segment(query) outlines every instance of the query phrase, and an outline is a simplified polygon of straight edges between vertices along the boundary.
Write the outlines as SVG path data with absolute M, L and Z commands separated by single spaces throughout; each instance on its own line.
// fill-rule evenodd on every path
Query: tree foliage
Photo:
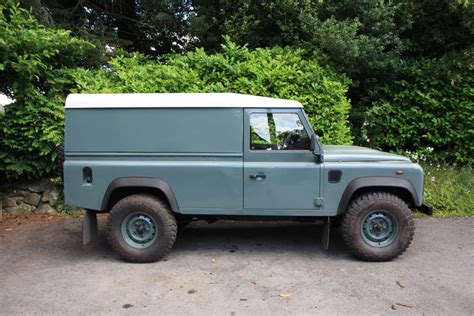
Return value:
M 417 1 L 409 1 L 406 10 L 411 15 L 411 27 L 404 30 L 401 34 L 401 38 L 407 42 L 408 48 L 405 53 L 406 56 L 416 58 L 422 57 L 429 58 L 439 58 L 451 53 L 468 49 L 474 45 L 474 2 L 467 0 L 419 0 Z
M 474 152 L 474 55 L 474 50 L 464 52 L 462 56 L 447 56 L 442 59 L 425 59 L 417 61 L 406 69 L 404 78 L 397 81 L 385 90 L 386 95 L 369 110 L 364 128 L 366 139 L 372 146 L 381 148 L 385 150 L 410 152 L 420 158 L 424 157 L 431 161 L 468 164 L 473 162 Z
M 0 6 L 0 76 L 0 91 L 14 99 L 13 103 L 5 107 L 5 112 L 1 120 L 0 133 L 0 171 L 11 176 L 29 175 L 34 177 L 53 171 L 55 155 L 54 150 L 59 143 L 62 135 L 64 97 L 72 83 L 69 73 L 71 68 L 79 66 L 91 67 L 95 61 L 94 58 L 98 56 L 93 45 L 86 41 L 70 36 L 69 31 L 53 29 L 48 29 L 38 24 L 36 20 L 26 11 L 18 8 L 12 1 Z
M 136 51 L 151 55 L 158 55 L 166 53 L 183 51 L 192 39 L 187 36 L 187 18 L 192 12 L 191 0 L 117 0 L 23 0 L 22 5 L 27 8 L 31 7 L 42 23 L 53 27 L 69 29 L 74 35 L 84 37 L 95 42 L 99 42 L 112 48 L 121 48 L 130 51 Z

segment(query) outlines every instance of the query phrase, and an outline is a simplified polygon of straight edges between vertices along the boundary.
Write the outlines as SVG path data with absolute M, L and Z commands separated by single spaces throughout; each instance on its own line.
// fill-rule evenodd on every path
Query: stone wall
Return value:
M 4 213 L 14 215 L 29 215 L 33 214 L 42 215 L 46 214 L 50 215 L 54 215 L 63 208 L 59 201 L 59 188 L 49 179 L 41 179 L 41 180 L 24 183 L 17 183 L 6 189 L 2 193 L 3 197 L 0 202 L 0 210 Z

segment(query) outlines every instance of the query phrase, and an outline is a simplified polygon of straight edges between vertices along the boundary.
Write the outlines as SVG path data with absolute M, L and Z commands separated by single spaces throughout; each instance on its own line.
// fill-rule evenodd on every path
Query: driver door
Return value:
M 244 115 L 244 209 L 249 210 L 263 210 L 268 211 L 269 215 L 292 215 L 282 212 L 282 210 L 316 210 L 315 198 L 319 197 L 320 183 L 320 164 L 315 162 L 315 157 L 310 150 L 310 140 L 312 131 L 301 109 L 246 109 Z

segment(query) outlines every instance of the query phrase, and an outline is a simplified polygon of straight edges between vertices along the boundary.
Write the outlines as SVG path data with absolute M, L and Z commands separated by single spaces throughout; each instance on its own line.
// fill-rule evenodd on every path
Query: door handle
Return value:
M 251 174 L 249 175 L 250 179 L 260 181 L 264 180 L 266 177 L 266 175 L 264 174 Z

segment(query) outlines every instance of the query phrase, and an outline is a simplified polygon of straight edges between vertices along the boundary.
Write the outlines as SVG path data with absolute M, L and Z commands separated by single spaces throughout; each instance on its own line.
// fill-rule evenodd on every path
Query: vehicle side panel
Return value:
M 157 155 L 135 156 L 123 156 L 117 154 L 111 157 L 96 155 L 81 155 L 67 156 L 65 164 L 65 189 L 66 203 L 72 205 L 95 210 L 100 210 L 103 197 L 110 183 L 119 177 L 149 177 L 159 179 L 169 184 L 176 197 L 181 213 L 192 213 L 201 209 L 211 210 L 222 209 L 243 209 L 242 168 L 242 156 L 238 154 L 225 156 L 203 157 L 198 156 L 185 158 L 171 155 L 165 157 Z M 82 170 L 86 165 L 93 170 L 93 182 L 89 184 L 83 182 Z
M 169 184 L 175 194 L 181 212 L 188 213 L 201 210 L 232 209 L 243 209 L 243 196 L 242 173 L 243 169 L 242 140 L 242 109 L 228 108 L 204 109 L 162 109 L 67 109 L 66 121 L 64 179 L 65 187 L 65 202 L 71 205 L 100 211 L 103 197 L 111 182 L 120 177 L 149 177 L 159 179 Z M 92 168 L 92 183 L 88 183 L 82 174 L 85 167 Z

